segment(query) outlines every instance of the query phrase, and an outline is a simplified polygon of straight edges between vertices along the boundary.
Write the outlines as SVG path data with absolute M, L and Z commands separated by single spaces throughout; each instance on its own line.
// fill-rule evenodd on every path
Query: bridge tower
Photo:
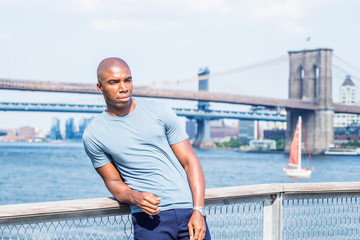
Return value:
M 285 150 L 288 152 L 290 148 L 291 139 L 294 133 L 298 116 L 301 115 L 303 119 L 303 123 L 308 146 L 311 153 L 318 154 L 323 153 L 329 144 L 333 143 L 334 134 L 333 129 L 334 108 L 332 98 L 332 49 L 315 49 L 313 50 L 289 51 L 290 68 L 289 85 L 289 99 L 297 99 L 316 102 L 317 110 L 291 110 L 287 109 L 287 122 L 286 141 L 287 145 Z
M 193 145 L 195 148 L 206 149 L 212 149 L 216 148 L 216 147 L 215 143 L 211 140 L 210 129 L 210 119 L 198 118 L 200 119 L 196 119 L 197 125 L 197 134 L 194 142 Z M 208 77 L 210 73 L 209 69 L 207 68 L 203 68 L 205 69 L 200 69 L 198 74 L 199 80 L 199 91 L 208 91 L 209 81 Z M 210 105 L 208 101 L 199 101 L 198 104 L 198 109 L 204 111 L 209 111 L 209 109 Z

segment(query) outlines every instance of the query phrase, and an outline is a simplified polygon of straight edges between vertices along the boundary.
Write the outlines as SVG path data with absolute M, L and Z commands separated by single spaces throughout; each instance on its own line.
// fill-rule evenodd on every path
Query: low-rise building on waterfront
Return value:
M 229 138 L 234 137 L 236 138 L 239 132 L 239 121 L 234 121 L 233 124 L 235 125 L 230 125 L 225 123 L 224 119 L 220 119 L 222 120 L 214 121 L 210 122 L 210 132 L 212 139 L 216 142 L 222 141 L 225 138 Z
M 251 140 L 249 146 L 251 151 L 265 151 L 276 150 L 276 141 L 274 140 Z

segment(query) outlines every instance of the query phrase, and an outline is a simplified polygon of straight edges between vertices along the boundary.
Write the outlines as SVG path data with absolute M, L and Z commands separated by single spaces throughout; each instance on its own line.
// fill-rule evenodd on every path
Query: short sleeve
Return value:
M 98 168 L 103 166 L 111 162 L 111 156 L 104 152 L 100 145 L 92 135 L 87 131 L 85 131 L 83 135 L 83 146 L 84 144 L 85 151 L 92 162 L 94 168 Z
M 166 106 L 165 105 L 164 117 L 165 133 L 167 137 L 169 144 L 172 145 L 180 142 L 188 138 L 188 136 L 184 128 L 181 123 L 179 118 L 176 114 L 170 107 Z

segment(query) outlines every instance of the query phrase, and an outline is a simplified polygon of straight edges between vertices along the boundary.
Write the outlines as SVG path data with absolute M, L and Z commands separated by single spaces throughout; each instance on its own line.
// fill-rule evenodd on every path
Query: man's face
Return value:
M 116 111 L 125 109 L 131 106 L 132 89 L 133 89 L 131 73 L 130 69 L 127 66 L 121 65 L 118 66 L 113 66 L 105 70 L 101 73 L 101 77 L 97 86 L 100 93 L 102 93 L 106 102 L 108 107 L 108 111 Z

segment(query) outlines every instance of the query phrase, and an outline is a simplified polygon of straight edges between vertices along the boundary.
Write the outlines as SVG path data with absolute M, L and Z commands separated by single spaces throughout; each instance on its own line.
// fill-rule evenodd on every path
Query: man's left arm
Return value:
M 188 138 L 187 139 L 178 143 L 171 145 L 171 147 L 176 156 L 184 168 L 189 182 L 192 194 L 193 202 L 193 206 L 204 207 L 205 191 L 205 181 L 203 171 L 200 162 L 195 153 Z M 190 238 L 195 240 L 200 239 L 204 239 L 206 230 L 206 226 L 204 218 L 199 211 L 194 210 L 188 224 Z

